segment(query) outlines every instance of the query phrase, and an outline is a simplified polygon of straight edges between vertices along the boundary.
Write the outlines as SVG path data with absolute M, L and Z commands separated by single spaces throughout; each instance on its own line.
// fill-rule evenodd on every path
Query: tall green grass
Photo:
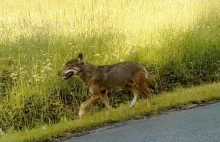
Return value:
M 93 0 L 84 1 L 72 0 L 65 1 L 53 0 L 41 0 L 31 1 L 27 0 L 13 1 L 4 0 L 0 2 L 0 113 L 0 127 L 5 131 L 12 131 L 25 128 L 32 128 L 39 125 L 55 123 L 64 118 L 75 119 L 79 104 L 88 97 L 86 88 L 80 80 L 74 79 L 67 81 L 63 81 L 57 76 L 57 72 L 63 67 L 64 63 L 74 57 L 81 51 L 83 52 L 87 61 L 96 65 L 116 63 L 122 61 L 136 61 L 141 63 L 152 72 L 152 80 L 157 81 L 158 91 L 171 90 L 179 85 L 187 86 L 220 80 L 220 26 L 219 22 L 220 18 L 220 2 L 216 0 L 141 0 L 133 1 L 125 0 L 103 1 Z M 116 98 L 111 98 L 112 105 L 118 105 L 118 103 L 127 101 L 127 97 L 124 97 L 120 91 L 115 91 Z

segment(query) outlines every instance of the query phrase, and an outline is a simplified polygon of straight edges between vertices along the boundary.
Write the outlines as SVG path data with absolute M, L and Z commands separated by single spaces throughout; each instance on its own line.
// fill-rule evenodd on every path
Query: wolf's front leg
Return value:
M 107 90 L 105 90 L 101 92 L 101 99 L 104 104 L 107 111 L 106 112 L 106 116 L 110 116 L 109 115 L 110 111 L 109 113 L 111 106 L 110 108 L 109 101 L 107 93 Z
M 85 112 L 85 110 L 88 106 L 97 101 L 100 99 L 100 96 L 93 95 L 90 99 L 82 103 L 80 107 L 78 115 L 81 120 L 82 117 Z

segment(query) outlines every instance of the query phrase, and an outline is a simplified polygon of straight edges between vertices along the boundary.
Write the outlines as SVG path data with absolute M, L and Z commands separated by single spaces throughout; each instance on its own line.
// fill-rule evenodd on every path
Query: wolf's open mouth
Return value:
M 75 73 L 71 72 L 69 72 L 63 76 L 63 79 L 67 79 L 73 75 Z

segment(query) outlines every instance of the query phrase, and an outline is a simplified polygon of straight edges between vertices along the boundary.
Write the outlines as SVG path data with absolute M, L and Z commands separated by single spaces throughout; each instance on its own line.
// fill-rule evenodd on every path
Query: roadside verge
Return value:
M 25 130 L 14 133 L 9 134 L 5 133 L 1 133 L 0 138 L 0 142 L 15 142 L 32 141 L 30 142 L 37 141 L 52 141 L 57 138 L 65 137 L 69 137 L 77 133 L 83 132 L 87 130 L 91 130 L 98 127 L 111 123 L 123 121 L 131 119 L 136 119 L 141 118 L 144 116 L 154 116 L 170 110 L 186 109 L 197 106 L 198 104 L 202 104 L 220 99 L 220 83 L 212 83 L 214 84 L 203 85 L 195 87 L 184 89 L 186 88 L 181 88 L 176 90 L 172 92 L 167 92 L 153 98 L 153 103 L 151 107 L 147 109 L 146 100 L 139 100 L 135 108 L 130 109 L 127 104 L 123 104 L 118 108 L 112 109 L 109 116 L 106 116 L 105 111 L 88 113 L 83 119 L 79 120 L 63 120 L 57 124 L 49 125 L 42 126 L 31 130 Z

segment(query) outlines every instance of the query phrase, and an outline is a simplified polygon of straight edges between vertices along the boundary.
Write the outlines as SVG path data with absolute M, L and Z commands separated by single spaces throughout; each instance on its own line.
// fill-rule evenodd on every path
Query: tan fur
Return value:
M 134 62 L 123 62 L 111 65 L 95 66 L 84 61 L 83 54 L 80 53 L 78 57 L 68 62 L 63 70 L 59 72 L 59 75 L 63 77 L 63 79 L 67 79 L 73 75 L 78 75 L 84 82 L 89 88 L 89 91 L 92 96 L 90 99 L 82 103 L 80 107 L 78 115 L 81 118 L 85 112 L 85 109 L 90 105 L 96 102 L 101 99 L 105 106 L 108 111 L 110 108 L 107 92 L 109 89 L 116 88 L 122 88 L 133 91 L 134 97 L 129 107 L 133 107 L 136 103 L 137 97 L 140 93 L 145 95 L 147 98 L 147 106 L 149 107 L 151 103 L 152 98 L 152 94 L 146 89 L 149 88 L 155 89 L 153 85 L 149 82 L 148 77 L 148 73 L 145 68 L 138 63 Z

